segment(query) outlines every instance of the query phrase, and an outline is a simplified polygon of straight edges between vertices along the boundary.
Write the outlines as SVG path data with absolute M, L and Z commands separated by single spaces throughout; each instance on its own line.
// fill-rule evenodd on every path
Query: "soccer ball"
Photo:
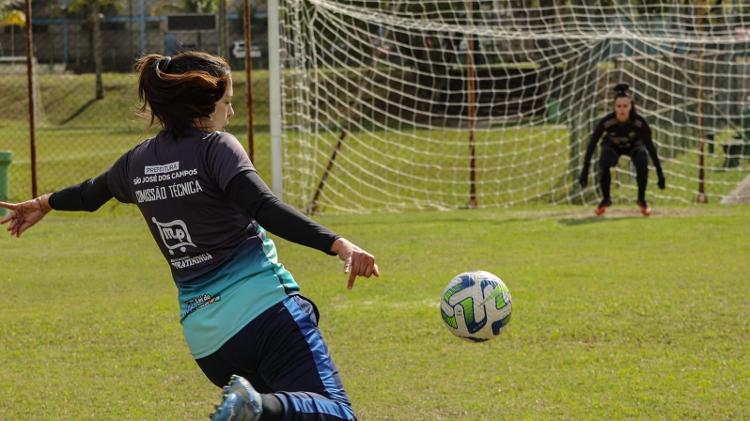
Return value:
M 455 335 L 463 339 L 475 342 L 482 342 L 496 337 L 510 321 L 511 313 L 511 296 L 509 290 L 500 278 L 491 273 L 484 271 L 475 271 L 460 273 L 450 281 L 444 291 L 441 298 L 441 316 L 447 328 Z

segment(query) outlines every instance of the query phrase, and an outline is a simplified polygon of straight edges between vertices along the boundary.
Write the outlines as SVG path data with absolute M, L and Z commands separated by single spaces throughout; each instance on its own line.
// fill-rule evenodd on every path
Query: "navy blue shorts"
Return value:
M 261 393 L 273 393 L 282 403 L 285 415 L 283 420 L 357 420 L 340 378 L 339 374 L 318 327 L 319 312 L 312 302 L 298 295 L 293 295 L 262 313 L 222 346 L 217 352 L 196 361 L 208 378 L 219 387 L 225 386 L 233 373 L 245 377 Z

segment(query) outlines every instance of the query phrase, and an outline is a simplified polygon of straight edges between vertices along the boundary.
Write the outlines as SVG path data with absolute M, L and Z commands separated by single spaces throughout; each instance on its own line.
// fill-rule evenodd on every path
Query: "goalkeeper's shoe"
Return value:
M 215 407 L 215 412 L 208 418 L 212 421 L 259 421 L 262 410 L 262 403 L 260 394 L 256 391 L 248 381 L 242 377 L 237 375 L 232 375 L 230 381 L 223 389 L 223 397 L 221 403 Z
M 599 216 L 603 215 L 605 212 L 607 207 L 611 206 L 612 203 L 610 199 L 603 199 L 599 204 L 595 210 L 595 215 Z
M 652 210 L 648 205 L 646 201 L 638 201 L 637 203 L 643 216 L 647 217 L 651 215 L 652 211 Z

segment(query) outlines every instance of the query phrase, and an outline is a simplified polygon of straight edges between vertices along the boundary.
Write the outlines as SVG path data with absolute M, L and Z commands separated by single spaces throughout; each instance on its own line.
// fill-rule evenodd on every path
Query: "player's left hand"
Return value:
M 664 175 L 661 173 L 659 173 L 658 176 L 658 185 L 659 189 L 665 189 L 666 185 L 666 181 Z
M 347 289 L 353 289 L 355 278 L 359 276 L 369 277 L 374 275 L 378 278 L 380 274 L 378 266 L 375 262 L 375 257 L 344 238 L 340 236 L 333 244 L 331 250 L 334 253 L 344 262 L 344 272 L 349 274 Z
M 10 210 L 11 212 L 0 220 L 0 224 L 4 224 L 9 223 L 7 229 L 12 236 L 20 237 L 21 234 L 41 220 L 51 209 L 48 201 L 49 195 L 44 195 L 33 199 L 16 204 L 4 202 L 0 202 L 0 207 Z

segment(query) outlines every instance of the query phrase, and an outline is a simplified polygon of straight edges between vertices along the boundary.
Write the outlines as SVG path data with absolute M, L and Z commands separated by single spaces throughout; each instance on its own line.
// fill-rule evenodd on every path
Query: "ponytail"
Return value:
M 191 127 L 195 126 L 200 119 L 209 117 L 214 111 L 215 105 L 224 95 L 230 76 L 230 68 L 222 58 L 199 52 L 184 52 L 173 57 L 156 54 L 149 54 L 142 57 L 136 62 L 136 69 L 139 78 L 138 93 L 141 104 L 140 111 L 145 114 L 150 114 L 150 125 L 157 119 L 163 127 L 178 134 Z

